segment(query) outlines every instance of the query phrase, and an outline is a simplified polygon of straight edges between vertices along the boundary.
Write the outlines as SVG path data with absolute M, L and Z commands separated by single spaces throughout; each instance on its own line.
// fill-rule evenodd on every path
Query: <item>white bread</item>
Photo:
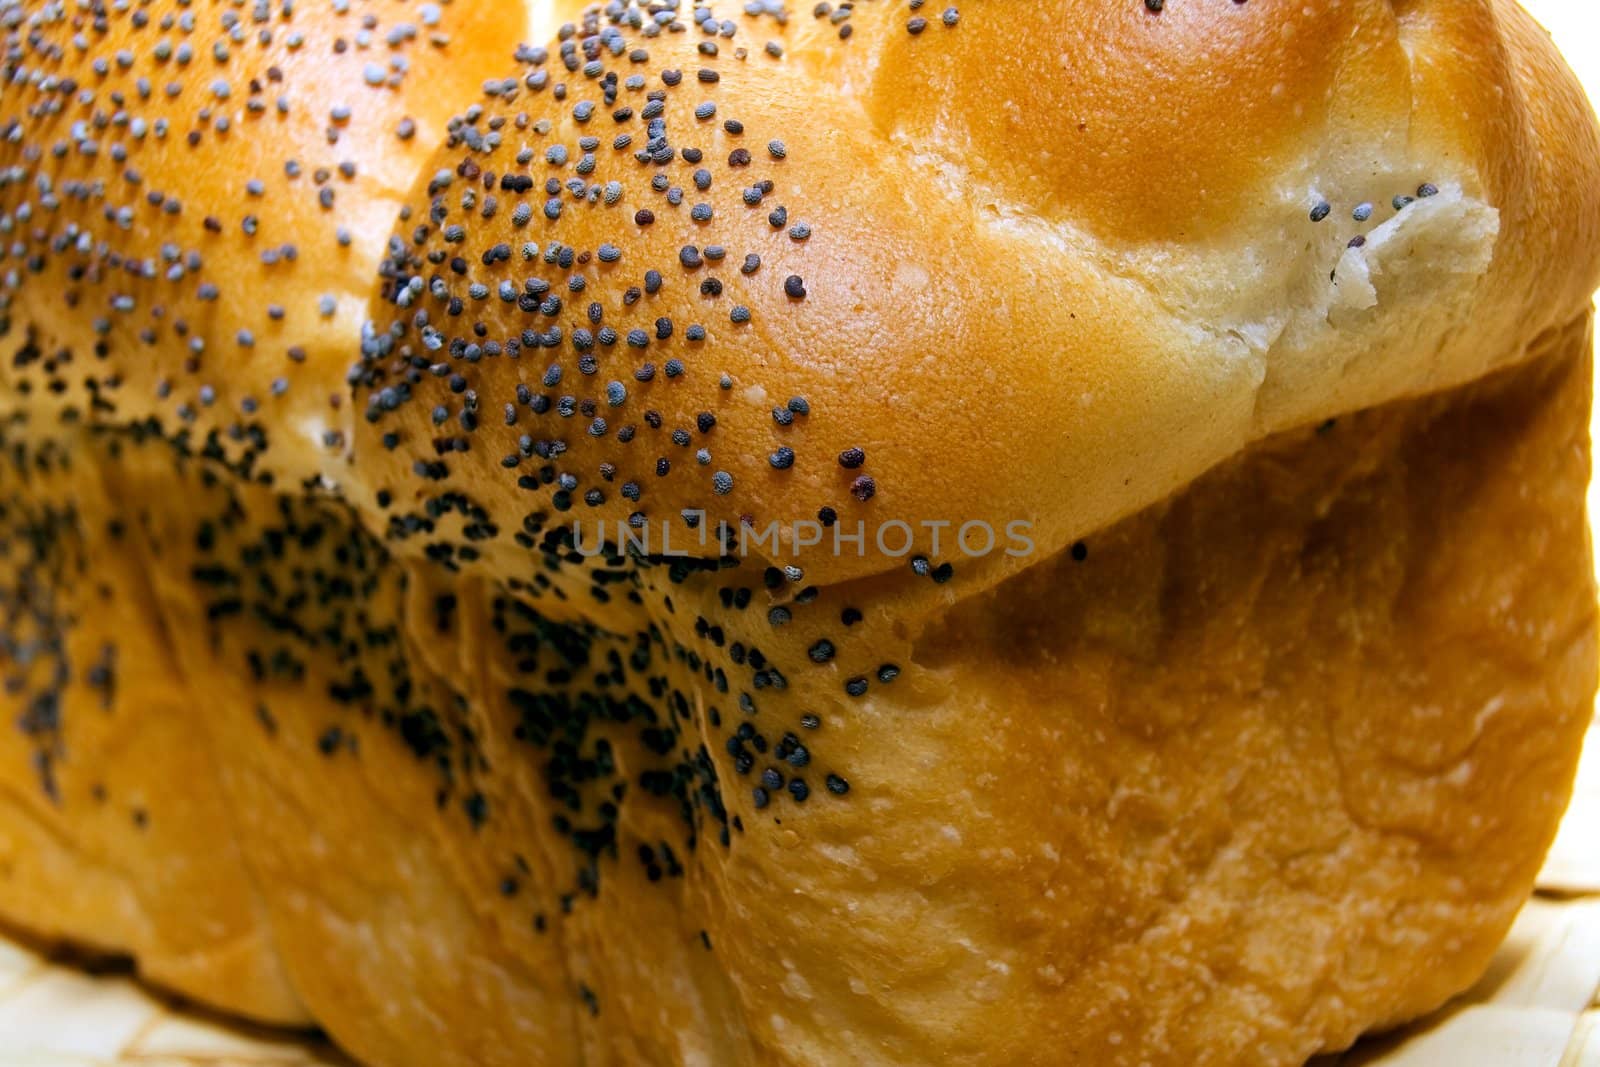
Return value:
M 0 915 L 32 930 L 133 953 L 153 980 L 257 1019 L 317 1023 L 369 1063 L 1293 1062 L 1426 1011 L 1474 980 L 1525 895 L 1564 803 L 1595 681 L 1594 607 L 1586 528 L 1589 296 L 1600 277 L 1600 140 L 1586 102 L 1536 26 L 1506 0 L 1051 2 L 959 13 L 874 1 L 836 13 L 712 4 L 733 36 L 618 3 L 577 16 L 546 54 L 519 47 L 532 7 L 512 4 L 7 4 L 0 154 L 3 603 L 33 607 L 54 659 L 14 651 L 13 720 L 45 694 L 62 712 L 0 746 Z M 841 523 L 1027 523 L 1028 554 L 840 552 L 763 550 L 735 565 L 572 553 L 570 522 L 784 526 L 829 508 Z M 95 655 L 138 664 L 104 711 Z

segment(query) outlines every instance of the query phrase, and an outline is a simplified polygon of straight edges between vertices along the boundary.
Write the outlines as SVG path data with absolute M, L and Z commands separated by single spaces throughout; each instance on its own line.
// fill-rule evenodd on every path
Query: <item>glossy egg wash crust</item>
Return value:
M 155 980 L 252 1018 L 321 1025 L 372 1063 L 829 1062 L 1292 1062 L 1433 1006 L 1469 982 L 1523 894 L 1554 821 L 1594 677 L 1582 514 L 1585 304 L 1597 270 L 1597 140 L 1579 95 L 1510 3 L 1103 0 L 1092 3 L 558 3 L 559 32 L 534 38 L 530 4 L 380 0 L 0 0 L 0 675 L 12 724 L 2 774 L 30 786 L 0 857 L 0 913 L 27 927 L 132 953 Z M 1408 617 L 1396 588 L 1441 589 L 1427 558 L 1464 573 L 1456 606 Z M 1514 540 L 1480 499 L 1524 513 L 1532 544 L 1499 586 L 1482 572 Z M 1027 552 L 958 550 L 966 526 L 1026 531 Z M 1446 669 L 1488 631 L 1505 655 L 1487 673 Z M 1393 501 L 1424 497 L 1459 533 L 1447 538 Z M 1466 77 L 1504 86 L 1516 107 L 1453 93 Z M 1504 856 L 1468 870 L 1459 854 L 1494 838 Z M 1385 740 L 1337 694 L 1392 716 Z M 1438 697 L 1440 722 L 1410 721 L 1421 691 Z M 1474 766 L 1468 734 L 1502 749 Z M 161 884 L 184 910 L 128 888 Z

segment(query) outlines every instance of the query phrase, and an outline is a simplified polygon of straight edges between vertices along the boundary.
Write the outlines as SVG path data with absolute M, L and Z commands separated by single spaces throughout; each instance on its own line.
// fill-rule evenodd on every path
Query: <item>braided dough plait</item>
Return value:
M 338 2 L 330 5 L 7 4 L 0 217 L 5 231 L 5 587 L 12 604 L 75 603 L 102 555 L 145 577 L 145 601 L 42 614 L 61 668 L 19 671 L 6 781 L 31 792 L 6 817 L 44 822 L 64 858 L 44 873 L 22 846 L 0 909 L 25 924 L 113 942 L 186 991 L 263 1018 L 313 1018 L 371 1062 L 1181 1062 L 1294 1061 L 1428 1009 L 1472 980 L 1528 887 L 1561 808 L 1594 679 L 1593 609 L 1582 516 L 1589 293 L 1600 270 L 1600 147 L 1585 103 L 1537 30 L 1511 3 L 1040 3 L 939 15 L 882 0 L 841 7 L 607 5 L 574 17 L 552 45 L 519 45 L 531 6 Z M 105 831 L 86 813 L 114 748 L 70 713 L 24 716 L 101 676 L 84 656 L 128 626 L 159 633 L 174 666 L 156 683 L 115 687 L 117 722 L 190 715 L 239 856 L 222 863 L 192 828 L 163 842 Z M 100 901 L 152 882 L 131 860 L 193 872 L 232 903 L 248 878 L 260 910 L 233 916 L 260 985 L 211 990 L 213 969 L 161 967 L 170 897 L 117 924 Z M 574 521 L 726 537 L 771 523 L 904 523 L 916 536 L 907 553 L 812 550 L 578 552 Z M 157 750 L 117 778 L 158 826 L 208 790 Z M 1027 524 L 1032 552 L 967 558 L 930 542 L 928 523 Z M 90 844 L 129 856 L 104 898 L 59 893 Z M 73 502 L 67 537 L 41 527 L 39 503 Z

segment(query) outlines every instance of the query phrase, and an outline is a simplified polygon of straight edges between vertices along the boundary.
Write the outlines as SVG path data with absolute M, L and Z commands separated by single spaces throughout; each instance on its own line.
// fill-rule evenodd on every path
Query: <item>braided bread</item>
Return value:
M 25 932 L 131 956 L 148 980 L 242 1018 L 320 1028 L 372 1065 L 635 1063 L 1295 1064 L 1431 1010 L 1476 980 L 1527 892 L 1565 804 L 1596 685 L 1596 612 L 1586 523 L 1592 291 L 1600 280 L 1600 133 L 1550 42 L 1513 0 L 1142 0 L 571 3 L 380 0 L 0 0 L 0 711 L 0 918 Z

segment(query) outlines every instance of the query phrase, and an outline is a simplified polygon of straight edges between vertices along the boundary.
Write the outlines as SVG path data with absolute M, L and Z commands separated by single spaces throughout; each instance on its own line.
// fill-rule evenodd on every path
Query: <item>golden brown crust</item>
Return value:
M 851 520 L 1031 520 L 1046 553 L 1157 499 L 1256 438 L 1391 398 L 1451 386 L 1518 358 L 1529 339 L 1572 318 L 1600 277 L 1600 145 L 1580 91 L 1538 29 L 1512 2 L 1296 4 L 1028 4 L 1002 18 L 977 14 L 910 34 L 897 4 L 864 5 L 847 20 L 735 16 L 732 41 L 691 31 L 649 38 L 596 16 L 566 40 L 575 68 L 510 52 L 524 20 L 514 5 L 445 6 L 439 27 L 385 13 L 356 47 L 348 16 L 297 14 L 289 32 L 177 70 L 151 54 L 164 35 L 116 16 L 83 57 L 65 46 L 84 18 L 21 27 L 67 56 L 30 44 L 16 66 L 31 78 L 72 76 L 74 62 L 107 62 L 100 94 L 152 79 L 147 121 L 166 116 L 174 132 L 139 143 L 71 123 L 112 113 L 105 101 L 34 115 L 69 94 L 33 83 L 18 97 L 22 169 L 110 186 L 85 216 L 75 197 L 48 213 L 24 180 L 8 184 L 8 204 L 32 208 L 26 255 L 45 255 L 22 322 L 47 361 L 64 348 L 76 362 L 35 382 L 100 380 L 97 399 L 124 419 L 156 414 L 173 426 L 249 428 L 255 410 L 278 431 L 259 461 L 298 479 L 329 475 L 361 502 L 380 489 L 415 495 L 414 464 L 435 461 L 434 407 L 459 415 L 460 398 L 429 378 L 369 431 L 361 412 L 396 373 L 370 373 L 349 404 L 345 380 L 381 234 L 466 260 L 462 275 L 437 264 L 395 264 L 387 290 L 415 275 L 466 305 L 447 321 L 434 300 L 371 309 L 378 331 L 428 308 L 447 343 L 499 343 L 559 325 L 563 342 L 528 359 L 459 367 L 495 426 L 518 381 L 536 388 L 549 362 L 576 364 L 585 306 L 597 300 L 620 339 L 590 380 L 568 371 L 564 390 L 608 421 L 603 436 L 537 418 L 534 436 L 574 447 L 563 467 L 608 498 L 591 515 L 671 521 L 687 506 L 727 521 L 811 521 L 824 506 Z M 519 521 L 529 498 L 499 466 L 528 424 L 483 433 L 449 476 L 505 523 Z M 670 147 L 703 149 L 702 163 L 640 164 L 648 93 L 659 92 Z M 536 276 L 559 294 L 574 273 L 587 283 L 554 317 L 529 316 L 497 295 Z M 615 264 L 481 263 L 488 249 L 560 242 L 584 259 L 614 246 Z M 203 251 L 200 267 L 175 284 L 136 285 L 107 255 L 169 267 L 160 250 Z M 706 411 L 721 415 L 706 469 L 667 447 L 670 430 Z M 811 552 L 815 580 L 873 573 L 895 563 L 870 547 L 866 558 Z M 464 179 L 433 185 L 462 168 L 533 178 L 532 190 L 480 189 L 463 209 Z M 117 148 L 166 187 L 138 186 L 184 205 L 178 217 L 124 189 Z M 645 499 L 627 501 L 598 481 L 602 461 L 633 475 Z M 622 296 L 652 268 L 666 276 L 661 294 L 625 308 Z M 730 258 L 685 271 L 682 246 L 722 245 Z M 814 411 L 787 429 L 766 415 L 795 395 Z M 50 248 L 76 221 L 89 226 L 89 250 Z M 102 370 L 94 370 L 95 320 L 112 324 Z M 1427 184 L 1443 192 L 1397 212 L 1389 202 Z M 676 207 L 647 183 L 659 174 L 684 193 Z M 209 346 L 195 367 L 179 319 Z M 879 494 L 863 505 L 849 491 L 864 472 Z M 761 179 L 777 183 L 755 208 L 741 194 Z M 294 262 L 259 262 L 288 243 L 307 251 Z M 858 446 L 869 463 L 845 472 L 835 457 Z M 123 232 L 100 215 L 127 207 L 135 223 Z M 619 41 L 589 51 L 575 44 L 602 30 Z M 596 137 L 594 170 L 581 168 L 583 135 Z M 673 357 L 688 368 L 670 387 L 661 368 Z M 617 411 L 606 402 L 611 380 L 629 390 Z M 659 369 L 649 386 L 631 377 L 646 360 Z M 769 458 L 793 447 L 794 466 L 774 471 Z M 432 362 L 414 331 L 398 345 Z M 210 49 L 216 32 L 202 25 L 190 47 Z M 391 465 L 380 432 L 403 434 Z M 713 492 L 716 471 L 732 475 L 733 493 Z M 659 317 L 676 324 L 670 341 L 653 337 Z M 626 346 L 632 328 L 649 333 L 643 352 Z M 213 304 L 195 298 L 208 280 L 223 295 Z M 441 147 L 441 124 L 454 113 L 457 134 Z M 543 217 L 547 199 L 567 205 L 558 221 Z M 663 415 L 659 432 L 639 422 L 647 408 Z M 752 252 L 764 263 L 753 275 L 736 270 Z M 394 135 L 403 116 L 417 123 L 409 141 Z M 340 249 L 336 221 L 360 239 Z M 547 179 L 579 183 L 548 197 Z M 268 230 L 243 236 L 247 214 Z M 793 220 L 766 224 L 780 204 Z M 741 146 L 751 165 L 726 165 Z
M 5 688 L 0 750 L 0 912 L 7 920 L 49 940 L 63 939 L 134 957 L 146 979 L 213 1007 L 277 1024 L 304 1025 L 312 1021 L 286 978 L 265 924 L 265 905 L 246 868 L 225 805 L 214 756 L 192 711 L 197 693 L 185 684 L 148 569 L 148 503 L 126 495 L 111 469 L 60 441 L 26 442 L 10 419 L 0 434 L 6 453 L 0 546 L 0 672 Z
M 0 122 L 9 135 L 0 162 L 10 168 L 0 200 L 14 254 L 6 261 L 9 334 L 2 381 L 35 404 L 87 409 L 121 424 L 151 416 L 195 434 L 256 426 L 256 412 L 271 412 L 273 449 L 249 448 L 275 471 L 304 479 L 328 449 L 323 433 L 342 429 L 340 387 L 365 315 L 364 305 L 404 192 L 438 141 L 457 101 L 478 89 L 486 66 L 504 65 L 526 19 L 518 4 L 421 5 L 385 2 L 354 5 L 141 5 L 140 10 L 61 4 L 7 5 L 9 87 Z
M 743 891 L 807 876 L 809 908 L 787 908 L 775 944 L 811 930 L 825 951 L 797 970 L 863 978 L 877 994 L 826 1002 L 790 1023 L 817 1043 L 796 1061 L 826 1060 L 825 1036 L 843 1027 L 884 1037 L 884 1062 L 923 1060 L 930 1020 L 940 1021 L 937 1040 L 971 1062 L 1055 1062 L 1043 1049 L 1069 1048 L 1083 1062 L 1294 1062 L 1427 1012 L 1475 980 L 1524 899 L 1560 814 L 1593 703 L 1596 613 L 1583 562 L 1588 540 L 1578 494 L 1587 477 L 1588 331 L 1580 323 L 1536 366 L 1444 398 L 1399 404 L 1270 441 L 1209 474 L 1171 501 L 1088 540 L 1085 560 L 1053 560 L 1048 582 L 1020 577 L 961 607 L 917 640 L 913 659 L 925 684 L 848 722 L 852 765 L 863 782 L 896 781 L 872 819 L 807 820 L 803 839 L 854 850 L 850 865 L 805 865 L 803 847 L 729 869 Z M 786 976 L 756 949 L 742 959 L 744 985 L 776 996 Z M 917 953 L 894 934 L 915 912 Z M 916 885 L 915 905 L 894 891 Z
M 540 624 L 483 583 L 410 567 L 403 597 L 397 567 L 329 504 L 286 505 L 271 491 L 206 476 L 206 461 L 174 463 L 164 441 L 78 440 L 77 463 L 99 467 L 125 502 L 181 494 L 192 506 L 151 515 L 136 553 L 174 645 L 169 704 L 123 689 L 112 715 L 172 715 L 210 740 L 236 836 L 269 911 L 270 943 L 311 1014 L 363 1060 L 398 1064 L 568 1062 L 761 1062 L 1034 1062 L 1061 1048 L 1088 1062 L 1291 1062 L 1426 1011 L 1473 980 L 1522 900 L 1562 808 L 1594 687 L 1595 602 L 1584 573 L 1588 334 L 1582 321 L 1531 365 L 1446 396 L 1397 404 L 1269 442 L 1046 566 L 1050 582 L 1016 578 L 907 640 L 868 590 L 824 591 L 819 609 L 864 606 L 871 647 L 904 669 L 867 702 L 843 699 L 823 677 L 795 671 L 787 702 L 766 692 L 749 718 L 697 681 L 687 654 L 715 655 L 703 641 L 639 660 L 635 640 Z M 562 665 L 625 663 L 623 682 L 580 699 L 649 698 L 653 676 L 695 701 L 681 743 L 716 751 L 715 802 L 695 794 L 697 845 L 685 846 L 677 803 L 628 794 L 591 882 L 558 816 L 595 830 L 585 779 L 554 768 L 608 750 L 632 775 L 655 758 L 626 715 L 579 710 L 556 681 Z M 804 767 L 766 752 L 742 774 L 721 757 L 736 720 L 774 742 L 789 729 L 810 749 Z M 107 764 L 149 796 L 153 832 L 195 795 L 158 765 Z M 720 598 L 717 581 L 674 584 L 677 611 L 703 617 Z M 378 692 L 352 704 L 341 692 L 353 651 Z M 408 710 L 438 708 L 439 743 L 419 750 Z M 541 708 L 574 731 L 569 753 L 536 738 Z M 727 616 L 727 643 L 761 641 L 761 619 Z M 396 663 L 419 694 L 409 705 L 378 679 Z M 92 734 L 82 715 L 63 720 L 67 753 Z M 770 769 L 786 783 L 760 806 L 753 788 Z M 299 550 L 252 564 L 252 554 L 285 538 Z M 12 892 L 7 910 L 39 907 L 44 891 Z M 795 778 L 817 787 L 805 805 L 786 793 Z M 60 921 L 102 929 L 97 908 Z M 823 787 L 826 775 L 849 776 L 844 797 Z M 545 702 L 514 695 L 542 679 Z M 253 656 L 279 666 L 251 679 Z M 83 827 L 75 803 L 58 817 Z
M 294 1019 L 302 1010 L 375 1062 L 1290 1062 L 1415 1014 L 1469 983 L 1526 892 L 1568 781 L 1594 684 L 1594 606 L 1581 504 L 1586 476 L 1588 295 L 1600 274 L 1600 159 L 1593 117 L 1538 30 L 1509 2 L 1059 2 L 946 21 L 898 3 L 778 17 L 728 8 L 723 27 L 674 24 L 626 3 L 589 11 L 547 50 L 515 46 L 530 7 L 0 5 L 8 92 L 0 101 L 6 412 L 0 508 L 13 562 L 40 499 L 81 504 L 72 525 L 87 559 L 120 551 L 146 593 L 62 624 L 73 633 L 62 678 L 28 675 L 5 707 L 94 678 L 93 650 L 126 628 L 161 633 L 162 678 L 119 691 L 116 729 L 154 716 L 201 719 L 206 749 L 168 753 L 168 722 L 137 731 L 150 756 L 117 768 L 116 797 L 217 795 L 239 855 L 204 853 L 216 815 L 166 817 L 160 848 L 99 832 L 79 798 L 0 807 L 3 831 L 37 862 L 0 890 L 0 911 L 49 931 L 78 931 L 233 1010 Z M 703 531 L 819 519 L 906 524 L 915 548 L 666 558 L 661 525 Z M 0 754 L 8 784 L 59 741 L 86 772 L 117 751 L 75 703 L 56 736 L 14 736 Z M 926 520 L 1030 523 L 1031 553 L 966 560 L 924 542 Z M 180 876 L 223 898 L 216 915 L 169 916 L 170 897 L 116 922 L 111 901 Z M 647 524 L 655 547 L 585 558 L 571 521 Z M 214 917 L 242 949 L 229 962 L 168 949 Z M 134 873 L 58 890 L 104 846 Z M 141 539 L 121 550 L 105 524 L 140 515 Z
M 530 494 L 498 466 L 525 433 L 567 447 L 556 467 L 605 499 L 582 515 L 674 521 L 682 508 L 704 508 L 726 524 L 809 521 L 829 507 L 846 523 L 1029 520 L 1045 553 L 1159 498 L 1258 437 L 1400 396 L 1449 387 L 1516 360 L 1529 339 L 1577 314 L 1600 275 L 1600 259 L 1576 238 L 1600 216 L 1594 123 L 1548 46 L 1537 46 L 1511 6 L 1370 4 L 1174 5 L 1157 17 L 1138 4 L 1044 5 L 908 34 L 890 4 L 856 11 L 847 43 L 827 18 L 770 33 L 790 50 L 706 57 L 696 38 L 651 42 L 638 89 L 610 101 L 596 82 L 573 80 L 563 101 L 529 88 L 488 100 L 471 131 L 522 116 L 553 123 L 510 132 L 497 148 L 455 137 L 434 156 L 410 202 L 434 224 L 408 230 L 372 319 L 380 329 L 412 322 L 356 392 L 365 404 L 399 383 L 396 354 L 440 367 L 358 435 L 356 481 L 407 497 L 413 463 L 428 463 L 505 522 L 527 513 Z M 459 413 L 456 388 L 474 389 L 487 412 L 467 454 L 436 455 L 435 408 Z M 478 218 L 476 178 L 530 177 L 532 218 Z M 896 566 L 870 545 L 865 556 L 810 552 L 811 580 L 854 578 Z M 555 195 L 556 218 L 543 218 L 547 178 L 566 180 L 588 134 L 595 200 Z M 516 426 L 498 424 L 518 385 L 580 409 L 566 421 L 520 412 Z M 664 164 L 641 163 L 638 125 L 655 91 Z M 500 357 L 528 327 L 563 331 L 554 347 Z M 530 281 L 565 304 L 543 318 L 516 304 Z M 811 413 L 784 427 L 765 416 L 798 395 Z M 598 471 L 605 462 L 643 495 L 621 499 Z M 554 243 L 572 250 L 576 263 L 523 258 Z M 427 350 L 412 318 L 421 309 L 442 348 Z M 386 467 L 375 438 L 398 431 L 403 439 Z M 868 455 L 862 469 L 843 470 L 835 457 L 854 447 Z M 1459 64 L 1434 62 L 1430 50 L 1485 56 Z M 989 559 L 968 569 L 994 577 L 1016 565 Z M 859 474 L 874 479 L 870 503 L 849 492 Z M 406 282 L 416 287 L 397 312 L 388 303 Z M 773 185 L 754 205 L 742 194 L 762 181 Z M 1324 200 L 1337 209 L 1320 224 L 1308 216 Z M 681 380 L 661 373 L 667 359 L 683 360 Z M 1561 273 L 1546 286 L 1525 281 L 1547 268 Z M 617 340 L 573 345 L 610 327 Z M 704 412 L 716 416 L 715 433 L 695 428 Z M 979 57 L 1014 55 L 999 71 Z M 771 469 L 786 446 L 793 464 Z

